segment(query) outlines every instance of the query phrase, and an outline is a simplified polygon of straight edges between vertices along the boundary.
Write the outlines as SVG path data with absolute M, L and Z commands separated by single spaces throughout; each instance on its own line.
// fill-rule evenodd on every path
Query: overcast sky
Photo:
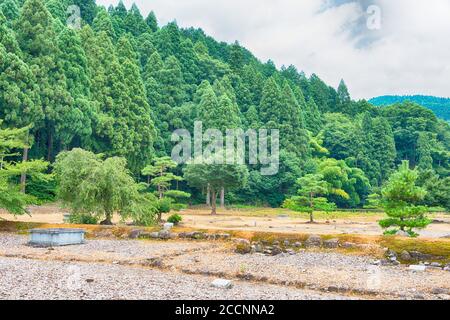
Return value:
M 123 0 L 128 9 L 134 1 L 145 17 L 152 9 L 162 25 L 175 19 L 181 27 L 200 27 L 208 34 L 221 41 L 232 42 L 237 40 L 263 62 L 271 58 L 278 66 L 292 64 L 307 74 L 316 73 L 328 84 L 337 87 L 341 77 L 345 80 L 353 98 L 367 98 L 387 94 L 425 94 L 450 97 L 450 0 L 245 0 Z M 99 5 L 117 4 L 119 0 L 96 0 Z

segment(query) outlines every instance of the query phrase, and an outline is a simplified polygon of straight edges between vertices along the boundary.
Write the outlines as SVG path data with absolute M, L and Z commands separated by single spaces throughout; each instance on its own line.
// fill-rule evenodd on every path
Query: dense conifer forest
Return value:
M 414 95 L 412 96 L 382 96 L 371 99 L 368 101 L 371 103 L 378 106 L 385 106 L 403 102 L 408 101 L 414 102 L 432 110 L 436 115 L 436 116 L 445 120 L 450 121 L 450 98 L 446 98 L 430 96 L 418 95 Z
M 380 108 L 364 100 L 352 100 L 344 80 L 335 88 L 323 82 L 317 74 L 307 75 L 293 66 L 284 66 L 278 69 L 272 61 L 261 61 L 237 42 L 229 44 L 215 40 L 200 29 L 179 27 L 176 22 L 160 25 L 154 12 L 144 17 L 135 5 L 128 9 L 122 4 L 107 8 L 97 6 L 94 0 L 0 0 L 0 116 L 2 129 L 30 127 L 29 146 L 17 151 L 14 159 L 35 159 L 53 162 L 61 151 L 79 148 L 103 154 L 107 157 L 118 156 L 127 159 L 126 166 L 138 181 L 148 181 L 141 171 L 159 157 L 170 156 L 174 145 L 170 140 L 173 130 L 184 128 L 193 131 L 194 121 L 202 120 L 205 128 L 280 129 L 280 169 L 277 175 L 263 176 L 257 165 L 247 165 L 244 182 L 224 191 L 225 203 L 278 206 L 297 192 L 297 179 L 309 175 L 319 175 L 328 185 L 327 199 L 341 208 L 359 208 L 368 205 L 368 199 L 374 198 L 402 160 L 408 160 L 411 167 L 419 170 L 419 184 L 428 191 L 423 203 L 430 206 L 450 207 L 450 125 L 428 109 L 412 102 L 403 102 Z M 42 198 L 54 192 L 55 182 L 30 178 L 26 191 Z M 191 203 L 204 203 L 206 189 L 184 181 L 172 181 L 172 187 L 191 193 Z M 70 3 L 81 7 L 82 23 L 79 29 L 67 26 L 67 7 Z M 177 177 L 185 174 L 181 165 L 172 170 Z

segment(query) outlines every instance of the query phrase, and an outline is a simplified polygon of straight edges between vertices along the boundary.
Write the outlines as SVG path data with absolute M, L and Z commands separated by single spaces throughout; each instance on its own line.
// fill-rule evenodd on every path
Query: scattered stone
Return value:
M 448 289 L 442 288 L 435 288 L 430 291 L 434 294 L 438 295 L 443 294 L 450 294 L 450 291 Z
M 373 265 L 377 266 L 381 265 L 381 260 L 374 260 L 370 263 Z
M 285 247 L 290 246 L 290 242 L 287 240 L 284 241 L 284 246 L 287 246 Z
M 140 237 L 142 232 L 144 232 L 140 229 L 135 229 L 130 232 L 129 237 L 131 239 L 136 239 Z
M 405 237 L 409 237 L 409 234 L 406 232 L 402 230 L 400 230 L 395 234 L 398 236 Z
M 409 252 L 405 250 L 401 253 L 400 258 L 405 261 L 410 261 L 412 258 Z
M 427 267 L 424 265 L 410 265 L 409 268 L 409 270 L 417 272 L 422 272 L 426 271 Z
M 397 257 L 395 256 L 391 256 L 390 258 L 389 256 L 389 261 L 392 262 L 396 262 L 397 261 Z
M 90 283 L 94 282 L 94 279 L 89 278 L 89 279 L 84 280 L 88 283 Z
M 331 239 L 329 240 L 325 240 L 323 243 L 324 247 L 326 248 L 333 249 L 338 248 L 339 244 L 339 239 Z
M 274 246 L 272 250 L 271 251 L 271 255 L 273 256 L 278 255 L 282 253 L 282 249 L 278 246 Z
M 177 239 L 178 238 L 178 234 L 176 233 L 170 233 L 170 237 L 169 235 L 170 239 Z
M 248 254 L 252 252 L 252 247 L 249 241 L 245 239 L 240 239 L 240 240 L 236 246 L 235 252 L 241 254 Z
M 159 237 L 159 233 L 157 232 L 153 232 L 149 234 L 149 237 L 154 239 L 158 239 Z
M 343 248 L 350 249 L 355 248 L 358 246 L 354 243 L 350 242 L 344 242 L 342 245 Z
M 198 240 L 203 239 L 205 238 L 205 234 L 202 232 L 194 232 L 192 236 L 192 238 Z
M 277 246 L 281 243 L 279 241 L 275 241 L 274 240 L 273 245 Z
M 302 244 L 301 242 L 295 242 L 294 245 L 294 247 L 299 248 L 303 245 Z
M 164 230 L 169 231 L 174 227 L 174 224 L 172 223 L 165 223 L 163 226 Z
M 264 247 L 260 244 L 256 244 L 255 247 L 255 252 L 258 253 L 262 253 L 264 251 Z
M 309 236 L 305 243 L 306 248 L 319 247 L 322 245 L 322 240 L 320 236 L 316 235 L 312 235 L 310 236 Z
M 425 254 L 417 251 L 411 251 L 410 254 L 412 258 L 412 259 L 422 261 L 429 260 L 433 260 L 434 256 L 429 254 Z
M 170 231 L 166 230 L 163 230 L 159 232 L 158 235 L 159 238 L 165 240 L 170 239 Z
M 220 234 L 219 237 L 224 240 L 229 240 L 231 237 L 231 235 L 229 234 Z
M 146 259 L 142 264 L 146 266 L 153 267 L 157 267 L 159 268 L 163 266 L 163 262 L 162 259 L 158 258 L 148 258 L 150 259 Z
M 216 288 L 223 289 L 230 289 L 233 287 L 233 283 L 231 280 L 221 279 L 215 279 L 211 284 L 211 286 Z
M 440 263 L 436 262 L 432 262 L 430 265 L 431 267 L 438 268 L 442 268 L 442 265 Z
M 290 249 L 286 250 L 286 254 L 287 253 L 290 255 L 295 255 L 296 253 L 293 249 Z

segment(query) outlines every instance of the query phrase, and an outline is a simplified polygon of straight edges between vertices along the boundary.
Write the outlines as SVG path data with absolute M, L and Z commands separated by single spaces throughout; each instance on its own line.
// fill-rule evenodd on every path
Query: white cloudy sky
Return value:
M 237 40 L 262 60 L 272 59 L 278 66 L 292 64 L 307 74 L 316 73 L 327 83 L 336 87 L 341 78 L 345 79 L 353 98 L 367 98 L 387 94 L 426 94 L 450 97 L 450 0 L 255 0 L 123 0 L 128 9 L 134 1 L 145 15 L 154 10 L 161 25 L 175 19 L 181 27 L 200 27 L 208 34 L 219 40 L 230 42 Z M 367 26 L 368 13 L 367 8 L 371 5 L 377 5 L 381 12 L 381 30 L 370 30 Z M 117 4 L 119 0 L 97 0 L 98 4 L 104 5 Z

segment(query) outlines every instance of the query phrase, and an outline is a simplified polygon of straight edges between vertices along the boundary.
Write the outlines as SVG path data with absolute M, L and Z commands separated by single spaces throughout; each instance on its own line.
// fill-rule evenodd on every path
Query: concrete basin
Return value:
M 42 247 L 57 246 L 78 245 L 84 243 L 85 230 L 81 229 L 70 229 L 59 228 L 55 229 L 34 229 L 30 230 L 30 239 L 29 244 L 35 246 L 44 246 Z

